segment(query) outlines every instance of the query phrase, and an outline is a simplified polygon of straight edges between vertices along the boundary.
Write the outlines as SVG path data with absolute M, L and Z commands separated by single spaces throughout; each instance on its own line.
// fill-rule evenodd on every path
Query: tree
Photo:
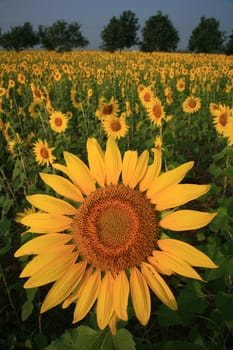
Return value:
M 138 44 L 139 42 L 137 35 L 137 31 L 138 31 L 140 27 L 138 23 L 136 16 L 132 11 L 128 10 L 129 11 L 123 11 L 119 18 L 113 16 L 110 20 L 107 26 L 105 26 L 101 33 L 102 44 L 101 47 L 104 50 L 108 51 L 113 52 L 117 50 L 122 50 L 125 48 L 129 48 L 133 46 Z
M 48 27 L 40 26 L 38 31 L 40 43 L 41 43 L 42 47 L 48 50 L 55 50 L 60 52 L 65 51 L 69 51 L 75 48 L 81 47 L 85 47 L 90 43 L 82 34 L 80 25 L 76 22 L 68 24 L 63 20 L 58 20 Z
M 190 37 L 188 45 L 189 50 L 191 51 L 207 53 L 212 53 L 221 51 L 223 48 L 224 36 L 224 32 L 219 31 L 219 22 L 214 18 L 205 18 L 205 16 L 202 16 L 198 25 L 193 30 Z
M 150 52 L 157 51 L 173 51 L 175 50 L 180 39 L 177 31 L 170 20 L 167 15 L 163 15 L 161 11 L 158 11 L 156 15 L 152 16 L 146 21 L 144 26 L 142 29 L 142 41 L 140 47 L 142 51 Z
M 225 49 L 225 53 L 229 55 L 233 55 L 233 30 L 231 34 L 229 37 L 227 43 L 226 41 Z
M 0 43 L 2 47 L 8 50 L 13 50 L 20 51 L 20 50 L 32 48 L 34 46 L 39 42 L 37 33 L 35 32 L 34 31 L 32 26 L 30 22 L 26 22 L 21 26 L 16 26 L 11 28 L 11 30 L 7 31 L 8 32 L 2 34 L 1 37 Z

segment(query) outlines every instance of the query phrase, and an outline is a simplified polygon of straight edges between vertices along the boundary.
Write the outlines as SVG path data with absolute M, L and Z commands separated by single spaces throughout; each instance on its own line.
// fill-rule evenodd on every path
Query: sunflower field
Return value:
M 39 51 L 6 52 L 0 51 L 0 270 L 0 348 L 4 349 L 151 350 L 230 350 L 233 346 L 233 94 L 233 56 L 208 54 L 124 52 L 111 54 L 99 51 L 77 51 L 66 53 Z

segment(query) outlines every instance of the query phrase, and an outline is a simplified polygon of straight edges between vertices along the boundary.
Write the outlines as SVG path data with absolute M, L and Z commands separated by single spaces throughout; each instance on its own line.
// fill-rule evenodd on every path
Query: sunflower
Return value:
M 29 105 L 28 109 L 29 113 L 32 118 L 36 118 L 40 116 L 40 115 L 44 110 L 44 106 L 43 101 L 38 99 L 34 99 L 30 105 Z
M 49 166 L 49 164 L 52 164 L 56 158 L 52 153 L 52 150 L 53 152 L 54 148 L 49 148 L 46 140 L 43 141 L 39 139 L 34 143 L 33 152 L 35 156 L 37 164 L 44 166 L 43 165 Z
M 68 119 L 66 115 L 59 111 L 54 111 L 51 115 L 49 119 L 50 126 L 52 130 L 58 133 L 64 132 L 67 128 L 68 124 Z
M 97 322 L 100 329 L 109 326 L 112 333 L 116 334 L 117 320 L 128 320 L 128 300 L 130 296 L 136 316 L 142 325 L 146 325 L 149 321 L 151 310 L 150 288 L 165 305 L 173 310 L 177 310 L 177 303 L 171 290 L 161 275 L 179 274 L 187 277 L 203 280 L 192 266 L 212 268 L 218 267 L 206 255 L 190 245 L 178 240 L 159 237 L 160 228 L 177 231 L 195 230 L 207 225 L 217 214 L 192 210 L 173 210 L 177 207 L 201 196 L 209 190 L 210 185 L 179 184 L 195 163 L 190 161 L 159 175 L 161 167 L 161 152 L 155 149 L 153 163 L 148 165 L 149 153 L 145 150 L 139 157 L 136 151 L 127 150 L 122 157 L 114 138 L 110 137 L 107 141 L 105 153 L 95 138 L 87 139 L 87 146 L 89 169 L 76 155 L 64 151 L 65 165 L 53 164 L 54 168 L 64 173 L 68 178 L 56 174 L 40 173 L 42 180 L 58 194 L 59 198 L 45 194 L 36 194 L 27 196 L 28 203 L 40 210 L 21 219 L 21 223 L 28 227 L 28 231 L 40 235 L 27 242 L 15 252 L 15 256 L 36 255 L 24 268 L 20 277 L 29 277 L 23 287 L 32 288 L 54 282 L 43 302 L 41 308 L 42 313 L 61 303 L 64 309 L 75 301 L 73 324 L 82 320 L 96 303 Z M 166 215 L 160 215 L 162 210 L 166 210 Z M 60 197 L 65 196 L 67 202 Z
M 165 117 L 165 113 L 164 108 L 161 101 L 158 97 L 155 97 L 147 107 L 147 110 L 149 117 L 152 122 L 158 126 L 161 126 L 162 124 L 162 119 L 166 118 Z
M 228 123 L 233 120 L 233 109 L 228 106 L 220 104 L 213 110 L 212 109 L 213 121 L 214 125 L 217 132 L 217 133 L 221 135 L 225 133 L 224 132 L 226 128 Z
M 228 145 L 231 146 L 233 145 L 233 118 L 231 118 L 227 124 L 224 130 L 223 135 L 225 137 L 228 139 Z
M 105 98 L 102 97 L 99 102 L 98 110 L 96 110 L 95 115 L 95 116 L 101 120 L 107 117 L 107 118 L 111 116 L 115 116 L 119 110 L 119 108 L 118 101 L 112 96 L 110 100 L 106 102 Z
M 185 89 L 185 80 L 183 78 L 179 78 L 181 79 L 178 79 L 176 84 L 176 88 L 178 92 L 183 92 Z
M 201 102 L 200 98 L 198 98 L 192 95 L 193 96 L 189 96 L 183 101 L 182 108 L 183 106 L 183 111 L 190 114 L 194 113 L 200 110 L 201 106 Z
M 121 113 L 123 114 L 119 117 L 115 116 L 111 116 L 102 120 L 102 125 L 105 132 L 108 137 L 111 136 L 115 138 L 119 138 L 124 137 L 127 133 L 129 128 L 125 121 L 126 116 L 125 113 Z
M 151 103 L 155 96 L 152 90 L 152 86 L 147 86 L 140 85 L 138 88 L 138 95 L 141 102 L 144 107 L 148 107 L 150 103 Z

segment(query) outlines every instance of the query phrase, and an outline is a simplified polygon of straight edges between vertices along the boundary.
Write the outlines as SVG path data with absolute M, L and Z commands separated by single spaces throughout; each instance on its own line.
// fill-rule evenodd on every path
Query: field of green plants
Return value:
M 177 350 L 231 350 L 233 345 L 233 129 L 233 56 L 175 53 L 151 53 L 131 52 L 113 53 L 80 51 L 68 53 L 55 53 L 43 51 L 15 52 L 1 52 L 0 53 L 0 279 L 0 349 L 24 349 L 47 350 L 62 349 Z M 188 161 L 194 161 L 194 167 L 186 176 L 185 181 L 194 184 L 210 184 L 211 188 L 208 193 L 186 205 L 187 208 L 218 213 L 212 222 L 202 229 L 172 233 L 163 229 L 163 233 L 191 244 L 209 256 L 219 267 L 215 269 L 198 269 L 205 283 L 174 274 L 166 279 L 176 298 L 178 305 L 178 311 L 171 311 L 153 295 L 150 322 L 143 327 L 135 317 L 130 304 L 128 310 L 129 320 L 119 323 L 117 336 L 112 335 L 108 328 L 100 331 L 97 326 L 94 306 L 82 321 L 72 325 L 73 306 L 63 310 L 59 304 L 41 315 L 40 307 L 49 289 L 47 285 L 37 288 L 24 289 L 25 278 L 18 277 L 30 257 L 14 258 L 14 252 L 25 242 L 35 235 L 26 232 L 26 227 L 20 223 L 21 219 L 35 210 L 26 199 L 26 195 L 50 192 L 41 180 L 40 173 L 55 173 L 53 163 L 63 163 L 63 152 L 67 151 L 75 154 L 88 164 L 86 142 L 89 137 L 95 137 L 104 150 L 108 136 L 114 137 L 122 153 L 129 149 L 137 150 L 139 155 L 145 150 L 158 149 L 162 154 L 162 172 L 172 169 Z

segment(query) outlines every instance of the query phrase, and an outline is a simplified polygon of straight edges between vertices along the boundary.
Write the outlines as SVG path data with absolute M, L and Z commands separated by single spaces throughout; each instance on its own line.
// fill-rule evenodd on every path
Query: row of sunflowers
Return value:
M 89 336 L 104 349 L 117 349 L 127 341 L 130 349 L 154 349 L 154 344 L 160 342 L 161 350 L 168 339 L 175 350 L 180 346 L 176 340 L 186 340 L 186 345 L 196 344 L 200 350 L 215 344 L 226 349 L 231 340 L 232 330 L 227 309 L 231 302 L 232 280 L 229 275 L 233 267 L 232 249 L 233 167 L 233 57 L 222 55 L 124 52 L 115 54 L 82 51 L 63 53 L 33 51 L 20 53 L 0 52 L 0 92 L 1 222 L 0 250 L 2 278 L 5 292 L 3 298 L 8 299 L 11 307 L 4 309 L 6 322 L 0 325 L 7 332 L 2 343 L 7 345 L 51 350 L 66 347 L 67 338 L 55 339 L 66 329 L 84 322 L 73 340 L 75 350 Z M 54 326 L 54 320 L 45 311 L 55 307 L 53 317 L 60 317 L 60 329 Z M 193 280 L 210 281 L 210 287 L 201 286 Z M 59 316 L 59 303 L 64 308 L 66 317 Z M 191 332 L 189 326 L 197 321 L 197 327 Z M 205 327 L 200 317 L 210 320 Z M 218 320 L 222 320 L 222 327 L 217 332 Z M 181 326 L 179 338 L 176 329 L 170 327 Z M 195 307 L 186 308 L 186 303 L 194 303 Z M 28 324 L 30 330 L 25 333 L 24 324 Z M 158 321 L 161 330 L 153 329 Z M 74 304 L 73 312 L 65 309 Z M 44 286 L 55 282 L 49 290 Z M 167 307 L 159 306 L 158 299 Z M 25 283 L 18 276 L 28 279 Z M 68 337 L 74 337 L 68 330 Z

